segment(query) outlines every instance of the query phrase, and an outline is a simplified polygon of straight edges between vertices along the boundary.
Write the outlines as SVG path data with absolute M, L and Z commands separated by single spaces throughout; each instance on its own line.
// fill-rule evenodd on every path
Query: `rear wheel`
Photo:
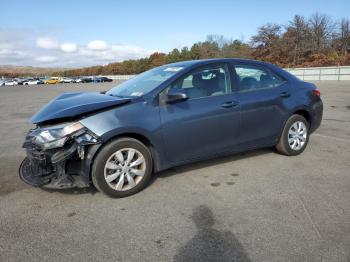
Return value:
M 290 156 L 298 155 L 304 151 L 308 143 L 309 137 L 309 124 L 303 116 L 299 115 L 292 115 L 287 121 L 282 132 L 280 139 L 276 147 L 277 151 L 282 154 Z
M 144 144 L 137 140 L 132 138 L 121 138 L 110 142 L 101 149 L 94 161 L 92 171 L 92 180 L 95 187 L 100 191 L 112 197 L 125 197 L 137 193 L 147 186 L 152 174 L 152 159 L 150 151 Z

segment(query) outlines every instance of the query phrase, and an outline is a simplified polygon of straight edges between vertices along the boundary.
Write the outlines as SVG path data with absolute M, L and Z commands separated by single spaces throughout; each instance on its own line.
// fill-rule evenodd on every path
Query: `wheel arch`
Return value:
M 299 109 L 294 112 L 291 116 L 296 114 L 299 115 L 303 116 L 307 121 L 310 127 L 312 123 L 312 118 L 311 114 L 307 109 L 303 108 L 301 109 Z
M 124 133 L 119 133 L 113 136 L 107 137 L 109 138 L 103 141 L 103 142 L 93 153 L 88 164 L 86 172 L 88 173 L 89 180 L 91 181 L 91 176 L 92 166 L 94 162 L 96 157 L 103 147 L 107 144 L 114 140 L 116 140 L 122 138 L 132 138 L 137 140 L 144 144 L 150 151 L 152 157 L 153 167 L 153 171 L 156 172 L 160 170 L 160 155 L 149 137 L 145 136 L 145 135 L 138 132 L 122 132 Z
M 309 125 L 310 128 L 311 126 L 312 120 L 312 116 L 309 110 L 305 107 L 300 107 L 291 111 L 291 112 L 284 120 L 281 130 L 279 132 L 278 136 L 277 141 L 279 140 L 282 134 L 284 128 L 287 122 L 290 117 L 297 114 L 302 116 L 308 121 Z

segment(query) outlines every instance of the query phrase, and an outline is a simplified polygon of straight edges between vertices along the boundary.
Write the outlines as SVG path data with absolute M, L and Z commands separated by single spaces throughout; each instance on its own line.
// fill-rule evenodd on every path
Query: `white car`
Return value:
M 72 78 L 64 77 L 62 79 L 61 77 L 60 83 L 72 83 L 73 81 L 73 79 Z
M 80 77 L 78 78 L 77 78 L 73 81 L 76 83 L 81 83 L 83 79 L 84 78 Z
M 43 83 L 42 82 L 42 81 L 35 79 L 31 79 L 22 83 L 24 84 L 22 85 L 35 85 Z
M 9 80 L 5 82 L 5 86 L 11 86 L 18 85 L 18 82 L 14 80 Z
M 0 86 L 1 86 L 5 85 L 5 81 L 4 80 L 0 80 Z

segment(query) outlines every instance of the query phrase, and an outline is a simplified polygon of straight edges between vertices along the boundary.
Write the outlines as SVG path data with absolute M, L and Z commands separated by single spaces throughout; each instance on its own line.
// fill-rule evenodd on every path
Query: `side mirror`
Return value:
M 179 101 L 182 101 L 188 99 L 188 96 L 186 90 L 178 88 L 171 88 L 166 95 L 166 103 L 171 103 Z

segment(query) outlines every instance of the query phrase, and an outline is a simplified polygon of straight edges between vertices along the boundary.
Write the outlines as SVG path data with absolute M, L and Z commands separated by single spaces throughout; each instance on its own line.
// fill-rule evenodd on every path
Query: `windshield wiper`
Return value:
M 111 93 L 107 95 L 120 98 L 125 98 L 125 96 L 116 95 Z

